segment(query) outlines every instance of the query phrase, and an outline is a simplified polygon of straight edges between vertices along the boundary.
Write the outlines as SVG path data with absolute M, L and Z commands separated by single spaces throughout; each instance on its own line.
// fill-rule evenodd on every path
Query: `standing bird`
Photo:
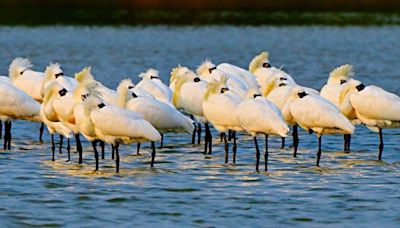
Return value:
M 130 90 L 134 85 L 131 80 L 127 79 L 121 81 L 121 82 L 117 89 L 120 99 L 119 107 L 124 108 L 142 114 L 144 119 L 153 125 L 161 134 L 161 144 L 160 148 L 162 148 L 163 135 L 166 133 L 191 133 L 194 128 L 192 120 L 182 114 L 174 108 L 167 104 L 156 99 L 147 96 L 143 96 L 134 92 Z
M 4 122 L 5 127 L 4 142 L 4 149 L 11 150 L 11 141 L 12 137 L 11 130 L 12 125 L 11 122 L 13 119 L 26 120 L 38 122 L 40 121 L 39 113 L 40 105 L 27 94 L 23 91 L 9 83 L 0 81 L 0 120 Z
M 239 104 L 236 109 L 236 115 L 239 123 L 241 127 L 247 132 L 253 136 L 256 150 L 256 171 L 260 171 L 259 170 L 260 153 L 257 140 L 257 134 L 265 134 L 265 152 L 264 156 L 265 162 L 265 171 L 267 171 L 268 159 L 268 135 L 279 135 L 282 137 L 286 137 L 289 131 L 289 129 L 284 120 L 279 109 L 272 103 L 265 98 L 258 94 L 254 94 L 252 98 L 246 99 Z
M 321 96 L 330 101 L 340 109 L 341 105 L 340 96 L 341 93 L 344 88 L 346 82 L 353 77 L 354 77 L 354 73 L 353 66 L 349 64 L 345 64 L 334 69 L 330 74 L 326 85 L 323 86 L 321 90 Z M 350 152 L 351 134 L 344 134 L 344 152 Z M 353 118 L 347 116 L 351 120 L 354 124 Z
M 46 68 L 44 73 L 44 77 L 42 81 L 41 88 L 42 97 L 46 88 L 52 81 L 55 81 L 68 91 L 73 91 L 78 85 L 78 83 L 76 79 L 69 77 L 65 76 L 63 71 L 58 63 L 50 63 Z
M 42 104 L 42 99 L 41 88 L 40 86 L 44 77 L 42 72 L 33 71 L 32 68 L 33 66 L 29 59 L 19 57 L 14 59 L 11 63 L 9 67 L 9 77 L 12 84 L 26 93 L 32 98 L 38 102 Z M 42 122 L 39 132 L 39 141 L 42 142 L 42 137 L 44 128 L 44 124 Z
M 222 133 L 223 138 L 225 145 L 225 163 L 228 163 L 228 154 L 229 146 L 227 142 L 226 136 L 226 132 L 230 130 L 234 131 L 238 131 L 242 130 L 236 116 L 236 109 L 242 100 L 240 96 L 233 92 L 229 90 L 226 84 L 228 77 L 221 77 L 221 81 L 212 81 L 207 85 L 207 89 L 202 106 L 203 106 L 203 111 L 206 118 L 214 127 L 218 132 Z M 209 154 L 211 153 L 212 149 L 212 138 L 210 130 L 206 138 L 205 147 L 204 153 L 207 153 L 207 145 Z M 236 153 L 234 149 L 234 158 Z
M 172 105 L 172 92 L 170 88 L 161 81 L 159 77 L 159 72 L 156 70 L 151 68 L 144 72 L 139 74 L 139 77 L 143 79 L 135 86 L 138 88 L 140 88 L 144 90 L 155 97 L 156 99 L 165 103 L 169 105 Z
M 170 87 L 173 92 L 173 98 L 172 100 L 173 104 L 177 109 L 189 114 L 199 123 L 195 126 L 192 137 L 192 144 L 196 143 L 195 142 L 196 130 L 197 132 L 198 139 L 197 143 L 200 144 L 201 132 L 201 124 L 204 124 L 206 129 L 206 135 L 207 133 L 207 129 L 209 129 L 207 121 L 204 116 L 202 104 L 206 90 L 207 83 L 203 81 L 192 71 L 186 67 L 179 66 L 172 69 L 171 73 L 170 82 Z
M 89 96 L 84 103 L 84 113 L 89 117 L 95 128 L 95 133 L 99 139 L 114 146 L 116 155 L 116 171 L 118 174 L 120 161 L 119 152 L 119 144 L 127 144 L 151 141 L 152 143 L 152 155 L 151 166 L 153 168 L 156 150 L 154 142 L 160 141 L 161 137 L 159 133 L 150 123 L 143 119 L 142 115 L 134 112 L 117 107 L 105 104 L 100 98 L 93 96 Z
M 380 139 L 378 160 L 382 160 L 382 154 L 384 146 L 382 131 L 383 128 L 400 128 L 400 98 L 398 95 L 388 92 L 381 88 L 376 86 L 366 86 L 356 80 L 352 79 L 347 82 L 341 96 L 343 100 L 342 106 L 342 110 L 347 113 L 352 113 L 364 124 L 371 130 L 379 132 L 379 139 Z
M 285 119 L 296 123 L 305 130 L 315 132 L 318 138 L 318 149 L 316 166 L 319 166 L 321 154 L 321 145 L 322 135 L 327 134 L 352 134 L 354 131 L 354 127 L 351 123 L 340 111 L 337 107 L 327 100 L 319 96 L 306 93 L 304 89 L 300 87 L 294 87 L 291 91 L 290 96 L 282 112 Z

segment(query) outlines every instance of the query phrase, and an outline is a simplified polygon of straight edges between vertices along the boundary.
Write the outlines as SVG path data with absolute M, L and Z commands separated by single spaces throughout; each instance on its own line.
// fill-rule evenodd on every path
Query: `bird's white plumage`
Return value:
M 162 82 L 159 78 L 159 72 L 153 69 L 148 69 L 147 71 L 142 73 L 138 76 L 142 78 L 142 80 L 135 86 L 144 90 L 152 95 L 157 99 L 161 101 L 170 105 L 172 104 L 172 92 L 170 88 Z

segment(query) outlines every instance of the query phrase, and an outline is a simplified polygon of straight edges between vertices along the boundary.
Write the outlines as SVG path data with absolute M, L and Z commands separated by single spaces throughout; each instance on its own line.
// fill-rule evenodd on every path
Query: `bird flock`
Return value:
M 50 63 L 43 72 L 35 71 L 29 59 L 18 57 L 11 62 L 8 76 L 0 76 L 0 137 L 4 137 L 4 150 L 11 150 L 11 120 L 23 120 L 40 122 L 39 138 L 41 142 L 45 125 L 51 136 L 51 160 L 55 160 L 55 134 L 60 136 L 59 152 L 61 153 L 64 139 L 67 140 L 68 161 L 70 161 L 70 139 L 74 137 L 79 158 L 78 163 L 83 164 L 83 154 L 80 136 L 91 142 L 96 165 L 95 170 L 99 169 L 99 155 L 97 144 L 101 146 L 101 159 L 105 159 L 105 144 L 111 144 L 112 156 L 116 164 L 116 172 L 119 172 L 120 161 L 119 148 L 120 144 L 137 144 L 137 153 L 140 153 L 141 143 L 151 142 L 151 166 L 153 167 L 156 154 L 156 141 L 162 149 L 164 134 L 192 133 L 192 144 L 200 144 L 204 126 L 204 154 L 212 154 L 213 138 L 210 126 L 220 133 L 219 138 L 223 143 L 225 163 L 229 162 L 230 145 L 232 144 L 232 163 L 236 162 L 238 132 L 251 135 L 254 140 L 256 160 L 256 171 L 259 171 L 261 153 L 257 137 L 265 136 L 264 169 L 268 171 L 268 137 L 273 134 L 282 138 L 282 149 L 285 145 L 285 139 L 291 133 L 293 140 L 293 156 L 296 157 L 299 144 L 298 127 L 317 136 L 318 144 L 316 165 L 320 166 L 322 135 L 339 134 L 344 135 L 344 151 L 350 152 L 351 136 L 355 130 L 355 125 L 362 124 L 372 131 L 379 133 L 379 152 L 378 159 L 381 160 L 384 146 L 382 128 L 400 128 L 400 97 L 374 85 L 365 86 L 361 81 L 356 80 L 352 65 L 347 64 L 337 67 L 330 72 L 327 82 L 320 91 L 297 84 L 293 77 L 280 68 L 271 65 L 268 52 L 262 52 L 250 61 L 248 70 L 226 63 L 216 65 L 209 60 L 204 61 L 195 71 L 180 65 L 171 70 L 169 86 L 161 82 L 158 70 L 150 69 L 138 75 L 142 80 L 136 85 L 129 79 L 122 80 L 116 90 L 110 89 L 94 78 L 90 67 L 86 67 L 72 77 L 67 77 L 58 63 Z M 2 128 L 4 122 L 4 136 Z

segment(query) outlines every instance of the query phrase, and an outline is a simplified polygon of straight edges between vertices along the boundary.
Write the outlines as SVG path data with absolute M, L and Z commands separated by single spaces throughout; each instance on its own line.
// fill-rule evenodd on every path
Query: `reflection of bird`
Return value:
M 268 157 L 268 135 L 279 135 L 282 137 L 286 137 L 289 129 L 282 117 L 281 113 L 277 107 L 266 99 L 262 97 L 258 94 L 253 95 L 254 98 L 247 99 L 241 102 L 236 109 L 236 114 L 238 121 L 240 125 L 243 129 L 254 137 L 255 146 L 256 150 L 256 171 L 258 171 L 259 162 L 260 158 L 260 154 L 257 141 L 257 134 L 265 134 L 266 138 L 265 153 L 264 157 L 265 159 L 265 171 L 267 171 Z
M 34 121 L 40 121 L 39 113 L 40 105 L 27 94 L 23 91 L 17 88 L 9 83 L 0 81 L 0 120 L 5 122 L 4 148 L 10 150 L 11 148 L 11 125 L 12 127 L 11 120 L 16 119 Z
M 160 141 L 161 137 L 157 130 L 148 122 L 143 119 L 142 115 L 137 113 L 106 104 L 100 99 L 94 96 L 88 96 L 90 97 L 84 101 L 84 113 L 89 116 L 91 121 L 93 124 L 95 129 L 95 133 L 101 140 L 114 146 L 116 155 L 116 172 L 119 173 L 119 164 L 120 160 L 119 155 L 119 144 L 126 144 L 150 141 L 152 142 L 152 150 L 153 148 L 151 166 L 154 164 L 155 150 L 154 141 Z
M 203 111 L 206 118 L 214 127 L 218 132 L 222 133 L 225 145 L 225 163 L 229 162 L 228 161 L 228 145 L 226 137 L 226 132 L 230 130 L 235 131 L 239 131 L 242 129 L 239 124 L 236 115 L 236 109 L 239 104 L 243 99 L 233 92 L 228 90 L 226 83 L 228 79 L 227 77 L 221 77 L 221 81 L 212 81 L 208 83 L 206 92 L 202 106 L 203 106 Z M 211 133 L 208 129 L 208 134 L 206 131 L 206 137 L 205 148 L 204 152 L 207 153 L 207 146 L 209 155 L 212 150 L 212 138 Z M 235 152 L 235 144 L 233 154 L 235 159 L 236 150 Z
M 344 83 L 345 83 L 354 76 L 353 66 L 348 64 L 345 64 L 334 69 L 330 74 L 326 86 L 325 84 L 321 90 L 321 96 L 328 100 L 334 104 L 339 108 L 341 107 L 340 94 L 344 87 Z M 351 135 L 349 134 L 345 134 L 344 137 L 344 151 L 348 152 L 350 151 L 350 147 Z M 350 116 L 346 117 L 350 118 Z
M 290 96 L 282 112 L 286 120 L 291 120 L 288 122 L 294 122 L 307 131 L 311 131 L 317 134 L 319 146 L 317 156 L 317 161 L 316 165 L 319 166 L 319 164 L 321 153 L 321 139 L 323 134 L 352 134 L 354 130 L 354 127 L 351 123 L 340 111 L 337 107 L 327 100 L 317 95 L 308 95 L 302 87 L 296 87 L 291 90 Z
M 376 86 L 365 86 L 360 82 L 356 80 L 349 80 L 346 84 L 340 96 L 345 97 L 342 105 L 345 112 L 349 113 L 353 112 L 359 120 L 371 130 L 379 132 L 380 143 L 379 146 L 379 154 L 378 159 L 381 160 L 384 146 L 382 132 L 382 128 L 400 128 L 400 97 L 395 94 L 386 91 Z
M 170 105 L 172 105 L 172 92 L 170 88 L 162 82 L 159 78 L 159 72 L 156 70 L 152 69 L 148 69 L 147 71 L 140 74 L 138 75 L 143 79 L 135 86 L 144 90 L 155 97 L 156 99 L 161 101 Z
M 130 91 L 130 88 L 134 87 L 134 84 L 128 79 L 121 81 L 121 82 L 117 90 L 119 94 L 120 98 L 119 106 L 138 113 L 142 114 L 144 119 L 151 123 L 161 134 L 162 139 L 164 133 L 191 133 L 194 127 L 192 120 L 182 114 L 174 108 L 167 104 L 156 99 L 141 95 Z M 162 146 L 162 140 L 161 142 L 161 148 Z

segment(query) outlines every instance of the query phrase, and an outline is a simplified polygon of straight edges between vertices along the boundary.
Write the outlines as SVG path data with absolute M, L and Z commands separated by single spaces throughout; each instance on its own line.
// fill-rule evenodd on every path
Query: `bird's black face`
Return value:
M 286 77 L 282 77 L 281 76 L 280 81 L 287 81 L 287 78 Z
M 267 63 L 263 63 L 262 66 L 262 67 L 267 68 L 271 68 L 272 67 L 270 63 L 266 62 Z
M 360 85 L 356 86 L 356 88 L 358 91 L 359 92 L 365 89 L 365 85 L 361 83 Z
M 158 79 L 158 77 L 156 76 L 150 76 L 150 79 Z
M 133 87 L 135 86 L 132 85 L 128 86 L 128 88 L 129 90 L 135 88 Z
M 102 104 L 98 104 L 98 108 L 100 109 L 106 106 L 104 103 L 100 103 Z
M 137 95 L 137 93 L 136 95 L 133 91 L 132 93 L 132 97 L 135 98 L 139 97 Z
M 286 86 L 286 84 L 284 83 L 280 83 L 279 86 L 280 87 Z
M 341 79 L 340 82 L 340 84 L 343 84 L 347 82 L 347 80 L 343 79 Z
M 63 89 L 59 91 L 59 95 L 62 97 L 66 95 L 67 91 L 64 87 Z
M 261 94 L 255 94 L 254 93 L 253 98 L 260 97 L 261 97 Z
M 195 79 L 194 77 L 194 82 L 200 82 L 202 80 L 198 77 L 196 77 Z
M 308 95 L 307 93 L 303 91 L 303 92 L 298 93 L 299 98 L 302 98 Z
M 64 75 L 63 72 L 62 72 L 55 74 L 55 78 L 57 78 Z
M 221 88 L 221 92 L 220 90 L 221 94 L 222 94 L 226 92 L 226 91 L 230 91 L 229 90 L 228 88 Z
M 211 68 L 209 68 L 209 73 L 211 74 L 213 70 L 216 70 L 218 68 L 215 66 Z

